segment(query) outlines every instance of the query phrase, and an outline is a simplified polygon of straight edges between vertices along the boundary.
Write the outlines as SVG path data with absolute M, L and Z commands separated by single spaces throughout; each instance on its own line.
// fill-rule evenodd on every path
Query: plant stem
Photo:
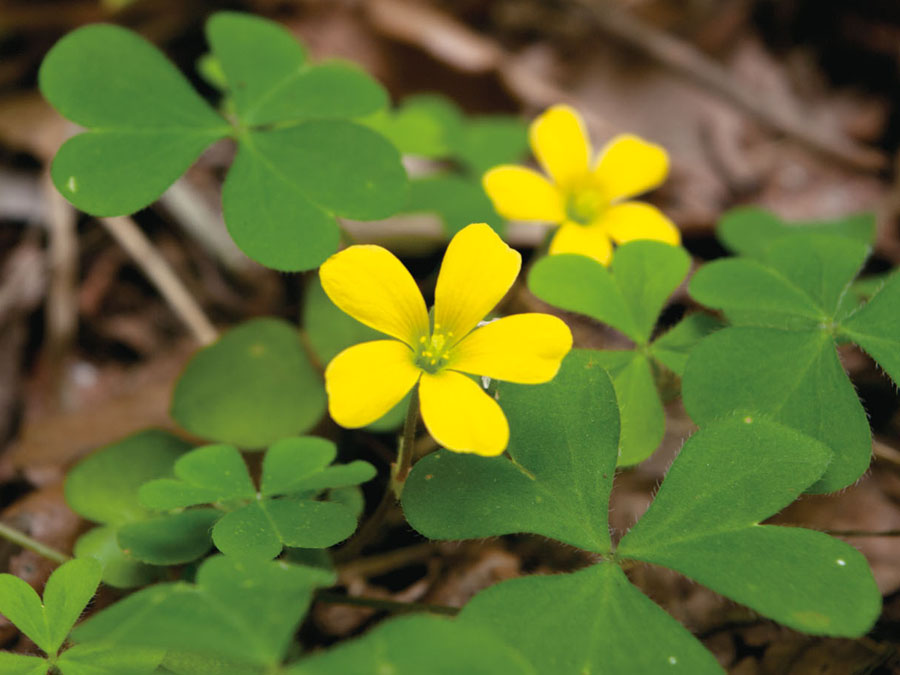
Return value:
M 459 608 L 442 605 L 435 605 L 424 603 L 391 601 L 386 599 L 345 595 L 334 591 L 321 590 L 316 592 L 315 599 L 319 601 L 334 604 L 342 604 L 373 608 L 393 612 L 423 611 L 446 615 L 455 615 L 459 612 Z
M 70 557 L 32 538 L 18 530 L 0 522 L 0 536 L 17 545 L 24 549 L 31 551 L 57 563 L 62 564 L 68 561 Z
M 392 464 L 390 480 L 378 506 L 371 516 L 345 546 L 335 553 L 334 560 L 339 563 L 355 558 L 378 534 L 385 518 L 399 498 L 406 478 L 411 468 L 417 422 L 419 413 L 418 389 L 414 389 L 410 399 L 402 435 L 399 442 L 397 462 Z
M 395 493 L 398 501 L 402 493 L 403 486 L 411 468 L 415 449 L 415 438 L 419 412 L 418 388 L 415 388 L 411 395 L 398 452 L 398 459 L 392 470 L 390 489 Z

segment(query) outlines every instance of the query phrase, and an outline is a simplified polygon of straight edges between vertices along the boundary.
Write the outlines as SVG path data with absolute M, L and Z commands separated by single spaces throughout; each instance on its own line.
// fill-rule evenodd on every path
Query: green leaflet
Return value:
M 900 275 L 892 274 L 874 294 L 869 301 L 854 314 L 845 319 L 839 329 L 841 334 L 852 340 L 861 347 L 880 364 L 895 383 L 900 382 Z
M 875 235 L 875 219 L 873 213 L 861 213 L 852 215 L 833 221 L 816 221 L 787 223 L 769 211 L 756 206 L 744 206 L 732 209 L 721 217 L 717 230 L 717 237 L 729 249 L 737 254 L 757 259 L 764 258 L 769 247 L 780 240 L 798 235 L 827 234 L 843 236 L 863 244 L 873 244 Z
M 212 445 L 199 448 L 182 457 L 174 466 L 176 479 L 164 478 L 148 482 L 140 488 L 140 501 L 149 508 L 169 510 L 210 503 L 225 507 L 228 512 L 206 509 L 191 510 L 164 517 L 163 523 L 191 514 L 212 512 L 206 530 L 212 527 L 212 540 L 220 551 L 229 555 L 259 559 L 273 559 L 286 546 L 308 548 L 325 548 L 347 538 L 356 528 L 356 513 L 341 503 L 309 499 L 321 490 L 351 486 L 371 479 L 376 472 L 369 463 L 358 461 L 345 465 L 329 466 L 337 454 L 333 443 L 317 438 L 287 438 L 279 441 L 270 448 L 263 459 L 262 478 L 259 492 L 254 485 L 242 457 L 235 447 L 224 445 Z M 120 533 L 120 543 L 137 557 L 145 559 L 132 545 L 127 547 Z M 145 522 L 128 528 L 149 528 Z M 282 495 L 294 495 L 290 498 L 277 499 Z
M 611 372 L 620 411 L 621 430 L 619 466 L 630 465 L 644 460 L 657 448 L 664 432 L 665 420 L 653 372 L 661 364 L 681 375 L 688 352 L 702 337 L 718 327 L 717 322 L 703 315 L 693 315 L 654 342 L 651 338 L 659 315 L 667 299 L 683 280 L 691 262 L 683 249 L 654 241 L 634 241 L 617 249 L 610 269 L 587 257 L 576 255 L 556 255 L 543 258 L 532 267 L 528 277 L 528 288 L 540 299 L 557 307 L 582 314 L 608 324 L 628 336 L 636 345 L 634 350 L 596 352 L 596 359 Z
M 819 493 L 843 488 L 858 478 L 868 465 L 871 451 L 870 433 L 864 411 L 839 361 L 836 350 L 838 336 L 866 341 L 865 331 L 856 337 L 850 324 L 870 316 L 890 317 L 874 321 L 871 355 L 886 359 L 888 372 L 898 373 L 890 343 L 896 332 L 894 316 L 900 309 L 900 298 L 889 283 L 864 308 L 852 314 L 855 296 L 848 290 L 868 254 L 868 246 L 855 240 L 828 234 L 795 234 L 779 239 L 766 248 L 761 261 L 738 258 L 717 261 L 701 268 L 690 282 L 690 294 L 701 303 L 722 310 L 734 325 L 700 343 L 686 366 L 683 384 L 685 407 L 695 421 L 702 425 L 727 414 L 767 417 L 797 429 L 827 444 L 836 455 L 824 475 L 811 489 Z
M 480 184 L 469 179 L 452 173 L 443 173 L 416 179 L 410 182 L 410 199 L 404 210 L 412 213 L 421 212 L 432 212 L 437 214 L 442 220 L 446 234 L 450 237 L 472 222 L 485 222 L 501 234 L 505 222 L 495 211 L 492 204 Z
M 463 622 L 427 615 L 416 615 L 386 621 L 362 637 L 345 643 L 324 653 L 302 660 L 286 670 L 286 675 L 380 675 L 384 673 L 395 675 L 456 675 L 463 673 L 470 675 L 535 675 L 536 671 L 517 653 L 491 634 L 470 626 Z
M 199 436 L 249 449 L 261 448 L 283 437 L 307 431 L 321 418 L 325 408 L 325 393 L 321 376 L 310 363 L 296 328 L 281 319 L 263 318 L 249 321 L 227 332 L 218 341 L 195 354 L 177 383 L 172 400 L 171 415 L 186 429 Z
M 93 644 L 75 645 L 61 654 L 56 665 L 63 675 L 143 675 L 157 672 L 157 668 L 165 655 L 162 650 L 150 648 L 123 648 L 101 643 Z
M 99 526 L 88 531 L 79 538 L 74 547 L 74 555 L 78 558 L 93 558 L 100 562 L 103 568 L 102 582 L 112 587 L 124 589 L 147 585 L 163 578 L 165 572 L 163 568 L 142 563 L 121 550 L 118 543 L 118 528 L 111 526 Z
M 301 619 L 307 611 L 314 588 L 334 584 L 334 574 L 317 569 L 278 562 L 237 560 L 217 555 L 205 561 L 198 571 L 196 584 L 177 583 L 159 584 L 137 592 L 93 616 L 78 627 L 72 635 L 79 642 L 103 641 L 118 646 L 138 646 L 216 655 L 248 665 L 273 666 L 279 663 Z
M 159 50 L 128 30 L 110 25 L 88 25 L 64 37 L 47 55 L 40 72 L 41 92 L 65 116 L 89 129 L 63 145 L 52 165 L 54 184 L 69 201 L 90 214 L 104 216 L 129 214 L 151 204 L 212 142 L 228 136 L 238 141 L 238 153 L 223 190 L 223 213 L 234 240 L 249 256 L 274 269 L 289 271 L 314 268 L 336 249 L 340 238 L 335 215 L 364 219 L 385 218 L 400 209 L 406 201 L 407 179 L 396 149 L 383 136 L 348 120 L 373 113 L 386 105 L 387 97 L 382 87 L 355 66 L 338 62 L 309 65 L 302 47 L 285 28 L 262 18 L 222 11 L 210 17 L 206 30 L 213 51 L 204 61 L 206 72 L 224 90 L 223 109 L 231 121 L 213 111 Z
M 261 125 L 312 117 L 358 117 L 383 108 L 387 103 L 387 94 L 380 85 L 352 65 L 334 62 L 319 66 L 310 66 L 306 61 L 305 51 L 288 30 L 268 20 L 237 12 L 218 12 L 210 18 L 206 26 L 207 38 L 224 77 L 224 82 L 233 100 L 235 111 L 245 125 Z
M 645 355 L 631 350 L 614 351 L 595 351 L 591 357 L 607 371 L 612 379 L 619 409 L 620 425 L 619 453 L 617 465 L 626 466 L 641 462 L 659 446 L 665 430 L 665 415 L 653 376 L 651 362 Z
M 466 117 L 451 100 L 435 95 L 418 95 L 407 98 L 395 111 L 382 111 L 366 119 L 365 123 L 388 137 L 402 153 L 452 161 L 453 166 L 411 181 L 409 200 L 402 210 L 411 213 L 433 213 L 440 217 L 447 235 L 451 237 L 468 224 L 475 222 L 486 222 L 501 234 L 506 223 L 495 211 L 481 184 L 481 175 L 495 165 L 520 161 L 528 147 L 526 124 L 521 119 L 500 115 Z
M 190 444 L 166 432 L 155 430 L 147 430 L 132 435 L 120 441 L 103 447 L 79 462 L 67 475 L 65 485 L 65 500 L 73 511 L 90 520 L 107 524 L 118 525 L 144 518 L 152 514 L 138 502 L 137 489 L 146 481 L 169 474 L 176 459 L 190 449 Z
M 200 558 L 208 552 L 212 546 L 210 529 L 220 516 L 219 512 L 214 509 L 193 509 L 191 510 L 146 519 L 124 525 L 118 529 L 117 541 L 120 548 L 128 557 L 154 565 L 173 565 L 191 562 Z
M 119 528 L 152 517 L 153 513 L 139 503 L 137 495 L 139 487 L 145 482 L 169 474 L 176 459 L 192 447 L 188 443 L 166 432 L 147 429 L 98 450 L 79 462 L 67 475 L 65 485 L 65 497 L 70 508 L 81 516 L 104 525 L 89 531 L 80 537 L 75 546 L 75 555 L 80 558 L 93 558 L 100 561 L 103 567 L 103 582 L 116 587 L 128 588 L 151 582 L 160 576 L 161 570 L 147 565 L 122 551 L 117 542 Z
M 833 451 L 834 457 L 822 477 L 810 489 L 815 492 L 831 492 L 854 482 L 866 469 L 870 461 L 871 443 L 867 418 L 852 385 L 843 370 L 831 337 L 819 331 L 789 331 L 760 327 L 730 327 L 722 330 L 704 340 L 695 348 L 687 365 L 683 381 L 683 397 L 685 408 L 694 421 L 703 426 L 725 417 L 767 418 L 803 432 L 824 443 Z
M 500 583 L 476 595 L 463 609 L 457 622 L 499 637 L 526 657 L 540 675 L 564 673 L 584 673 L 616 675 L 623 673 L 687 673 L 694 675 L 723 672 L 713 656 L 689 632 L 631 584 L 618 565 L 603 563 L 569 574 L 524 577 Z
M 98 588 L 101 572 L 100 566 L 94 559 L 79 560 L 75 559 L 63 564 L 52 573 L 45 586 L 43 601 L 29 584 L 12 574 L 0 574 L 0 612 L 13 623 L 39 647 L 51 657 L 55 656 L 65 641 L 71 629 Z
M 520 532 L 529 532 L 549 536 L 590 551 L 607 552 L 610 546 L 607 519 L 608 500 L 616 461 L 619 430 L 614 392 L 608 376 L 590 352 L 575 350 L 568 355 L 554 381 L 540 385 L 499 384 L 498 396 L 509 421 L 511 434 L 508 450 L 510 457 L 486 458 L 443 451 L 428 455 L 415 465 L 404 488 L 402 503 L 408 522 L 417 530 L 431 539 L 464 539 Z
M 96 215 L 120 215 L 138 210 L 154 199 L 185 170 L 209 144 L 228 134 L 228 125 L 190 86 L 188 82 L 156 48 L 134 33 L 117 26 L 98 24 L 76 30 L 61 39 L 46 56 L 39 73 L 40 90 L 51 104 L 67 118 L 90 130 L 69 140 L 54 160 L 51 173 L 55 184 L 64 196 L 81 209 Z
M 0 652 L 0 670 L 7 675 L 46 675 L 49 669 L 49 663 L 43 658 L 7 652 Z
M 722 327 L 721 323 L 712 316 L 702 313 L 694 313 L 687 316 L 675 326 L 656 338 L 650 345 L 650 353 L 654 359 L 679 376 L 683 376 L 685 367 L 691 351 L 700 340 Z
M 850 545 L 817 532 L 791 527 L 759 526 L 760 522 L 790 503 L 823 473 L 832 455 L 824 445 L 782 426 L 750 417 L 710 425 L 689 439 L 667 475 L 648 511 L 620 542 L 616 556 L 641 560 L 672 568 L 726 596 L 794 629 L 816 634 L 853 637 L 867 633 L 880 612 L 881 597 L 865 558 Z

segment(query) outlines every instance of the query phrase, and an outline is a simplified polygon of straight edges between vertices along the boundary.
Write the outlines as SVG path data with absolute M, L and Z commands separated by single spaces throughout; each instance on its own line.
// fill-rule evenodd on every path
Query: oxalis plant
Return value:
M 872 442 L 866 414 L 839 360 L 839 350 L 853 342 L 871 356 L 896 383 L 900 377 L 900 275 L 856 280 L 871 250 L 875 226 L 868 215 L 830 223 L 787 224 L 759 209 L 726 213 L 717 234 L 732 256 L 701 266 L 687 287 L 700 309 L 660 332 L 659 316 L 691 267 L 677 230 L 657 208 L 633 198 L 661 184 L 669 170 L 665 150 L 633 135 L 617 136 L 594 157 L 577 111 L 555 105 L 527 128 L 509 118 L 468 118 L 443 99 L 419 96 L 391 109 L 381 86 L 350 63 L 310 63 L 302 47 L 278 25 L 243 14 L 218 13 L 206 23 L 210 50 L 199 71 L 222 95 L 214 109 L 155 48 L 128 30 L 108 25 L 85 26 L 59 41 L 39 71 L 42 93 L 63 115 L 86 129 L 63 144 L 51 168 L 55 185 L 75 206 L 92 215 L 125 215 L 151 204 L 212 142 L 229 137 L 238 149 L 222 189 L 224 218 L 237 245 L 262 264 L 283 271 L 320 269 L 307 282 L 301 325 L 265 317 L 236 326 L 192 358 L 175 386 L 170 413 L 186 435 L 147 429 L 95 452 L 71 469 L 64 488 L 70 508 L 96 525 L 77 541 L 72 559 L 16 532 L 5 535 L 61 563 L 39 595 L 15 576 L 0 575 L 0 609 L 42 654 L 0 653 L 2 673 L 124 674 L 571 673 L 715 673 L 723 669 L 697 639 L 629 581 L 628 570 L 641 562 L 669 568 L 789 628 L 815 635 L 859 637 L 872 628 L 882 602 L 867 562 L 854 547 L 818 531 L 761 524 L 803 494 L 832 492 L 854 483 L 868 467 Z M 582 550 L 590 564 L 574 572 L 520 577 L 481 591 L 459 610 L 344 596 L 336 590 L 336 565 L 356 558 L 385 531 L 385 516 L 399 501 L 410 528 L 434 542 L 532 533 Z M 382 246 L 341 245 L 340 218 L 372 219 L 425 210 L 441 217 L 450 239 L 435 282 L 419 285 L 400 260 Z M 616 474 L 652 455 L 666 428 L 662 402 L 679 396 L 699 429 L 685 441 L 647 511 L 626 533 L 609 532 L 609 499 Z M 549 306 L 588 317 L 621 332 L 633 346 L 615 351 L 574 348 L 567 323 L 548 313 L 492 315 L 521 273 L 522 257 L 501 239 L 506 218 L 532 220 L 554 228 L 525 275 L 530 292 Z M 410 612 L 327 649 L 305 652 L 295 636 L 312 603 L 337 601 Z M 391 469 L 370 465 L 363 437 L 396 432 L 397 450 Z M 400 154 L 440 159 L 436 173 L 408 180 Z M 77 623 L 100 583 L 117 590 L 115 601 Z M 335 440 L 312 435 L 327 410 L 334 423 L 354 431 Z M 377 477 L 384 488 L 380 505 L 366 505 L 360 485 Z M 544 173 L 519 165 L 529 144 Z

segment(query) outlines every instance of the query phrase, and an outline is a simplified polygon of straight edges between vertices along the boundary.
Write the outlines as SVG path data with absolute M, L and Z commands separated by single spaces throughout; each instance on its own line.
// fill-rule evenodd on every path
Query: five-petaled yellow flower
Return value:
M 551 180 L 528 168 L 510 165 L 496 166 L 483 176 L 483 185 L 498 212 L 507 219 L 539 221 L 561 225 L 550 243 L 550 254 L 573 253 L 589 256 L 607 265 L 612 257 L 612 242 L 619 244 L 638 239 L 652 239 L 675 245 L 681 244 L 679 231 L 670 220 L 652 205 L 628 199 L 658 186 L 665 180 L 669 165 L 667 153 L 663 148 L 633 135 L 625 134 L 614 137 L 600 153 L 592 167 L 590 143 L 582 120 L 576 111 L 566 105 L 556 105 L 532 122 L 529 133 L 532 150 Z
M 325 374 L 330 414 L 337 423 L 349 428 L 362 427 L 380 418 L 418 384 L 422 418 L 429 432 L 439 444 L 450 450 L 493 456 L 504 452 L 509 438 L 508 423 L 499 405 L 468 373 L 512 382 L 534 384 L 552 380 L 573 343 L 570 330 L 558 317 L 537 313 L 513 315 L 479 326 L 480 321 L 505 296 L 521 269 L 521 254 L 507 246 L 488 225 L 482 223 L 468 225 L 453 238 L 447 249 L 437 281 L 432 323 L 422 296 L 412 276 L 394 255 L 378 245 L 354 245 L 332 256 L 319 268 L 323 289 L 338 307 L 359 321 L 393 338 L 362 343 L 342 351 L 328 364 Z

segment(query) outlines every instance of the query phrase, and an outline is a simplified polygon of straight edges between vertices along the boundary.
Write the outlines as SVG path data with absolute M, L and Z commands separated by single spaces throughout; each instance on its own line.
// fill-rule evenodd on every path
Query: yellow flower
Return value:
M 412 276 L 395 256 L 380 246 L 354 245 L 332 256 L 319 268 L 323 289 L 338 307 L 359 321 L 393 338 L 357 344 L 341 352 L 327 366 L 325 376 L 330 415 L 343 427 L 362 427 L 382 417 L 418 384 L 422 418 L 428 430 L 438 443 L 449 450 L 492 456 L 503 453 L 509 438 L 508 423 L 499 405 L 466 373 L 519 383 L 541 383 L 553 379 L 572 344 L 571 331 L 558 317 L 536 313 L 508 316 L 479 327 L 479 322 L 503 297 L 515 281 L 521 266 L 521 255 L 506 245 L 488 225 L 482 223 L 469 225 L 451 239 L 437 280 L 432 327 L 425 302 Z
M 656 208 L 646 203 L 626 200 L 660 185 L 667 176 L 669 163 L 667 153 L 663 148 L 633 135 L 623 134 L 613 138 L 590 166 L 591 147 L 582 120 L 576 111 L 565 105 L 556 105 L 534 120 L 530 128 L 530 144 L 535 155 L 551 180 L 531 169 L 510 165 L 497 166 L 483 176 L 484 187 L 499 214 L 509 219 L 542 221 L 560 225 L 550 245 L 550 254 L 573 253 L 589 256 L 607 265 L 612 257 L 612 242 L 619 244 L 638 239 L 652 239 L 675 245 L 680 244 L 680 233 L 673 223 Z

